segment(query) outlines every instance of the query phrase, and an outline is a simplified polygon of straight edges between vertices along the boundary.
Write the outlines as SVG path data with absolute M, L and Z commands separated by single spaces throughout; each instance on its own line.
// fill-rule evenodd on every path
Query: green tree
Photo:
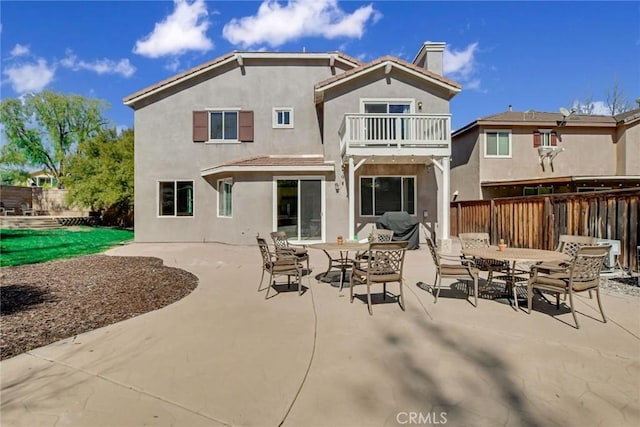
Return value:
M 29 172 L 23 169 L 12 168 L 8 168 L 2 167 L 0 170 L 0 184 L 5 185 L 16 185 L 24 183 L 30 178 Z
M 134 134 L 132 129 L 126 130 L 119 135 L 114 129 L 104 129 L 93 138 L 81 142 L 77 152 L 72 158 L 69 164 L 67 180 L 68 198 L 69 202 L 78 206 L 88 207 L 95 211 L 104 211 L 108 209 L 114 209 L 121 214 L 126 214 L 133 203 L 134 187 Z
M 80 143 L 95 135 L 106 123 L 102 115 L 103 109 L 108 106 L 104 101 L 84 97 L 77 95 L 68 95 L 47 91 L 28 95 L 24 99 L 6 98 L 0 104 L 0 121 L 4 126 L 6 143 L 0 152 L 0 158 L 4 164 L 42 168 L 50 172 L 58 183 L 58 188 L 63 188 L 66 176 L 66 165 Z

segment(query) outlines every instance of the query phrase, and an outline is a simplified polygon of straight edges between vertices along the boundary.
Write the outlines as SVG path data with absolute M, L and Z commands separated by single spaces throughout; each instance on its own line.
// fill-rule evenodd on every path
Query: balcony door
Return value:
M 323 240 L 323 208 L 324 204 L 323 179 L 317 177 L 294 178 L 275 178 L 275 230 L 284 231 L 291 241 L 307 242 Z
M 395 115 L 400 114 L 410 114 L 412 110 L 413 101 L 396 101 L 374 100 L 365 100 L 361 102 L 364 114 L 374 114 L 377 116 L 365 119 L 365 125 L 364 134 L 367 140 L 383 140 L 409 139 L 409 121 Z M 394 116 L 385 117 L 383 116 L 393 114 Z

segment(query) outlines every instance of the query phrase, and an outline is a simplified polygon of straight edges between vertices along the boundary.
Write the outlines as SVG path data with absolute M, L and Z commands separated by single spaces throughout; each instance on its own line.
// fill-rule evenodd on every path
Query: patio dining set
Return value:
M 480 283 L 487 290 L 501 289 L 500 298 L 508 300 L 519 311 L 519 300 L 524 300 L 530 314 L 534 296 L 549 302 L 547 294 L 554 295 L 556 308 L 560 309 L 560 298 L 567 299 L 577 330 L 579 326 L 573 298 L 575 294 L 587 291 L 590 297 L 595 293 L 603 321 L 607 321 L 600 299 L 600 273 L 611 246 L 597 244 L 596 238 L 587 236 L 561 235 L 556 250 L 508 247 L 501 241 L 498 246 L 491 245 L 488 233 L 460 233 L 461 255 L 442 254 L 430 236 L 425 236 L 436 270 L 435 280 L 431 288 L 436 304 L 440 293 L 442 279 L 453 279 L 466 283 L 467 298 L 473 295 L 473 305 L 477 308 Z M 265 298 L 269 298 L 270 290 L 297 285 L 298 294 L 303 295 L 302 279 L 306 276 L 310 287 L 309 249 L 323 250 L 328 261 L 326 271 L 315 277 L 320 280 L 336 276 L 331 273 L 339 273 L 339 292 L 348 284 L 351 303 L 355 299 L 354 288 L 364 284 L 367 293 L 360 296 L 366 301 L 369 313 L 373 315 L 372 304 L 372 286 L 382 284 L 382 298 L 388 298 L 387 283 L 398 283 L 399 291 L 394 297 L 401 309 L 405 309 L 403 295 L 403 269 L 408 242 L 393 239 L 393 230 L 374 229 L 366 241 L 341 241 L 304 245 L 292 245 L 289 241 L 285 232 L 271 232 L 272 248 L 265 239 L 258 236 L 257 241 L 262 257 L 262 274 L 258 291 L 266 290 L 262 287 L 265 276 L 270 275 Z M 286 277 L 286 283 L 276 283 L 277 276 Z M 486 279 L 480 281 L 480 273 L 486 273 Z

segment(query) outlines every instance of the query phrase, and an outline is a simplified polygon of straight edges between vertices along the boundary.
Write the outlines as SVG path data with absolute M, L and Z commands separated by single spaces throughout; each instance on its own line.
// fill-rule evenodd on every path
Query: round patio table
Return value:
M 518 309 L 518 299 L 515 293 L 516 277 L 516 262 L 531 262 L 535 263 L 542 262 L 571 261 L 571 256 L 558 251 L 526 248 L 516 248 L 508 247 L 501 251 L 497 246 L 490 246 L 488 247 L 474 248 L 464 249 L 462 252 L 464 256 L 477 258 L 487 260 L 493 260 L 509 262 L 511 266 L 507 272 L 507 285 L 513 293 L 515 308 Z M 508 299 L 511 296 L 507 295 Z
M 332 269 L 340 270 L 341 273 L 340 278 L 340 290 L 342 291 L 347 269 L 351 267 L 353 260 L 349 258 L 349 251 L 356 251 L 365 250 L 369 247 L 369 243 L 361 243 L 357 241 L 349 240 L 339 244 L 337 242 L 329 243 L 316 243 L 307 245 L 307 248 L 323 250 L 328 259 L 328 268 L 322 275 L 322 277 L 326 277 Z M 333 257 L 330 252 L 335 252 L 339 250 L 339 257 L 337 258 Z

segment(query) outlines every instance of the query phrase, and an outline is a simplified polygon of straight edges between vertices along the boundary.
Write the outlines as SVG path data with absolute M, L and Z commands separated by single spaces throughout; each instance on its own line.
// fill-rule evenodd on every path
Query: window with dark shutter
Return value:
M 208 111 L 193 111 L 193 142 L 204 142 L 209 139 L 208 134 Z
M 238 119 L 239 123 L 239 135 L 238 139 L 242 142 L 254 142 L 254 118 L 253 111 L 240 111 Z
M 541 135 L 539 131 L 534 131 L 533 136 L 533 144 L 534 148 L 540 147 L 541 145 Z
M 553 131 L 552 130 L 550 137 L 550 142 L 551 146 L 557 146 L 557 132 Z

